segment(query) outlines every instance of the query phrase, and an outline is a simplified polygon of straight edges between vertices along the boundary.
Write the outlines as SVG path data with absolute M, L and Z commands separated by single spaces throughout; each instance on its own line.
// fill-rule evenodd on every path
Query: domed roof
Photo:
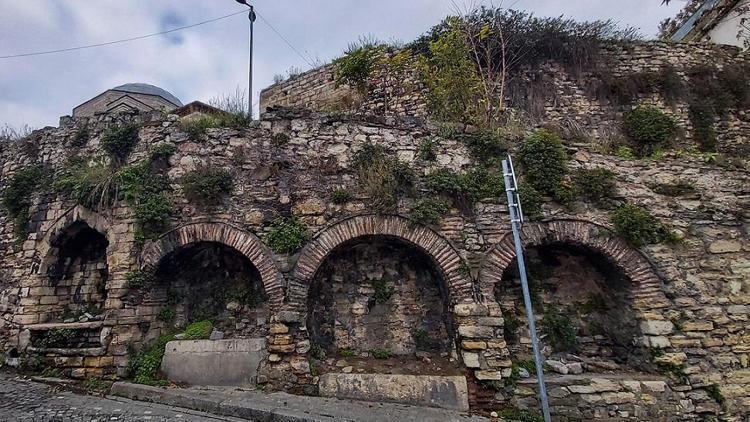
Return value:
M 142 83 L 128 83 L 112 88 L 112 90 L 158 96 L 163 98 L 177 106 L 181 106 L 183 105 L 179 99 L 169 92 L 163 89 L 153 85 Z

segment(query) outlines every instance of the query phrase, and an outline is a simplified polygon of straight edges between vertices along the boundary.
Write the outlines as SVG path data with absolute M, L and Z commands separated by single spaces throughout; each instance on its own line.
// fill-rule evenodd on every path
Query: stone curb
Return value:
M 169 389 L 117 381 L 111 388 L 111 394 L 115 396 L 179 407 L 220 415 L 265 422 L 300 422 L 361 421 L 366 422 L 407 420 L 416 420 L 428 422 L 467 421 L 486 421 L 488 419 L 447 410 L 382 403 L 375 403 L 304 396 L 298 396 L 285 393 L 266 393 L 255 391 L 244 391 L 229 389 Z

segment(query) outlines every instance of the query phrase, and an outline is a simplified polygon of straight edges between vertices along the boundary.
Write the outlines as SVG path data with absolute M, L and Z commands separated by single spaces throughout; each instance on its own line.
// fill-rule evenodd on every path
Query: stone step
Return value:
M 390 421 L 451 422 L 484 422 L 488 419 L 451 410 L 383 403 L 333 399 L 321 397 L 299 396 L 283 393 L 266 393 L 259 391 L 243 390 L 236 388 L 195 388 L 183 389 L 154 387 L 117 381 L 112 387 L 111 394 L 116 396 L 202 411 L 218 415 L 237 417 L 255 421 L 312 422 L 347 421 L 375 422 Z
M 460 411 L 469 411 L 467 382 L 464 376 L 426 376 L 408 375 L 328 373 L 320 377 L 319 388 L 321 396 L 334 398 L 394 403 L 418 406 L 434 407 Z

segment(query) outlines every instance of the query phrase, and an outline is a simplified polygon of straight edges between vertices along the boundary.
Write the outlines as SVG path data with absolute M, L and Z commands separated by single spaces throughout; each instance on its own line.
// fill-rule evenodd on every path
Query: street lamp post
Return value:
M 249 63 L 248 86 L 248 115 L 252 117 L 253 111 L 253 38 L 254 32 L 253 27 L 256 16 L 253 6 L 247 3 L 247 0 L 234 0 L 249 7 L 248 15 L 249 23 Z

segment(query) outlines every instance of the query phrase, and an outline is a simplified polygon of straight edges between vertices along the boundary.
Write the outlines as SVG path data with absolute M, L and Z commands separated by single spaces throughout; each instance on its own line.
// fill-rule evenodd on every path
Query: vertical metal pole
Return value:
M 255 14 L 253 5 L 249 5 L 250 9 L 248 16 L 249 20 L 249 32 L 250 30 L 249 39 L 249 65 L 248 88 L 248 116 L 251 117 L 253 116 L 253 43 Z
M 551 418 L 548 399 L 544 380 L 543 363 L 538 343 L 534 315 L 530 295 L 523 253 L 523 248 L 520 236 L 520 227 L 521 217 L 518 208 L 515 181 L 515 175 L 511 171 L 508 164 L 508 160 L 503 160 L 502 164 L 504 179 L 508 201 L 508 208 L 510 216 L 517 259 L 523 294 L 524 302 L 526 310 L 535 362 L 543 414 L 545 422 L 550 422 Z

